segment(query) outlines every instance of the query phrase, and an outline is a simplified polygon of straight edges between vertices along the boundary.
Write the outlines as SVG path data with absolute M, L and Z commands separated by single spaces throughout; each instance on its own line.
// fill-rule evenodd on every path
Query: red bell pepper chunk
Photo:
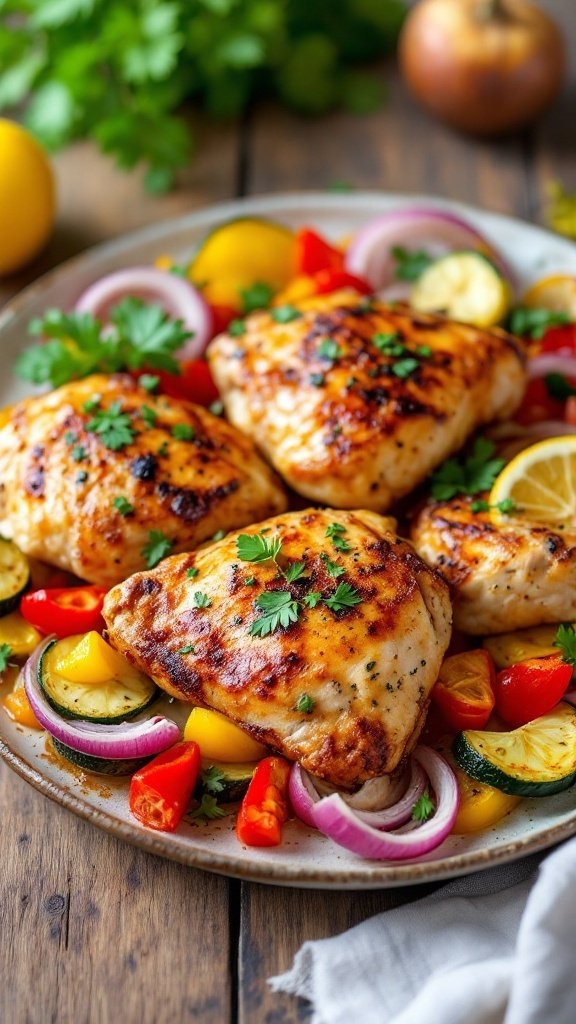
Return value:
M 132 776 L 129 793 L 129 804 L 132 814 L 146 826 L 155 830 L 172 832 L 177 828 L 190 802 L 195 788 L 200 766 L 200 749 L 197 743 L 190 741 L 181 741 L 157 756 Z
M 20 603 L 20 612 L 27 621 L 42 633 L 47 634 L 54 633 L 60 639 L 74 634 L 103 629 L 104 623 L 101 615 L 106 588 L 88 585 L 81 587 L 41 589 L 25 594 Z
M 212 314 L 213 326 L 212 335 L 213 337 L 227 330 L 231 321 L 239 316 L 239 310 L 227 305 L 217 305 L 211 304 L 210 309 Z
M 296 256 L 296 274 L 313 275 L 320 271 L 328 269 L 343 269 L 344 261 L 344 254 L 342 250 L 331 245 L 316 232 L 308 228 L 302 228 L 297 232 L 295 244 Z
M 568 324 L 555 326 L 547 329 L 542 339 L 540 349 L 540 353 L 556 353 L 560 355 L 572 356 L 576 355 L 576 323 L 570 323 Z
M 535 378 L 529 381 L 521 405 L 514 418 L 520 425 L 528 425 L 548 420 L 563 420 L 565 410 L 565 403 L 551 396 L 544 378 Z
M 207 407 L 219 398 L 219 393 L 213 379 L 208 363 L 203 358 L 181 363 L 181 373 L 177 375 L 163 371 L 149 371 L 159 378 L 159 391 L 171 397 L 182 399 Z
M 236 822 L 236 831 L 238 839 L 245 845 L 259 847 L 276 846 L 280 844 L 282 825 L 288 818 L 288 783 L 291 767 L 289 762 L 279 757 L 272 756 L 262 760 L 257 766 L 241 805 Z
M 441 667 L 439 676 L 431 693 L 432 701 L 440 711 L 448 726 L 457 731 L 465 729 L 483 729 L 486 725 L 495 704 L 494 690 L 495 668 L 489 653 L 482 648 L 459 653 L 446 658 Z
M 543 715 L 552 710 L 562 697 L 571 681 L 573 672 L 572 666 L 564 662 L 557 656 L 532 659 L 517 663 L 501 671 L 496 677 L 495 688 L 497 713 L 506 723 L 514 727 L 518 727 Z
M 365 280 L 342 269 L 326 269 L 317 272 L 314 276 L 316 294 L 327 294 L 343 288 L 352 288 L 364 295 L 368 295 L 373 294 L 374 288 Z

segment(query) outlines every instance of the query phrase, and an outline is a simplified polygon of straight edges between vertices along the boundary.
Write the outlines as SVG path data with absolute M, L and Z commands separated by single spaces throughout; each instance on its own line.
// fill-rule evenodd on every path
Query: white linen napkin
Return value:
M 303 944 L 290 971 L 268 981 L 273 989 L 304 997 L 313 1004 L 312 1024 L 476 1024 L 573 1024 L 576 1020 L 576 839 L 572 839 L 543 860 L 538 871 L 539 856 L 456 880 L 426 898 L 379 915 L 336 937 Z

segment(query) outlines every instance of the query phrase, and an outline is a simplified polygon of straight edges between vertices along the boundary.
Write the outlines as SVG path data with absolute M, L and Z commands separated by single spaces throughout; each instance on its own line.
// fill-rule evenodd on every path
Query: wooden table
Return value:
M 370 893 L 317 892 L 275 888 L 229 880 L 158 859 L 107 836 L 41 796 L 0 762 L 1 851 L 0 914 L 0 1019 L 9 1024 L 178 1024 L 188 1021 L 211 1024 L 292 1024 L 310 1019 L 306 1005 L 268 991 L 265 978 L 287 968 L 303 940 L 333 935 L 375 913 L 424 894 L 423 887 Z M 301 120 L 270 106 L 256 110 L 242 126 L 196 126 L 199 155 L 174 194 L 157 200 L 143 195 L 136 176 L 121 176 L 87 144 L 75 147 L 56 159 L 61 209 L 53 241 L 39 262 L 16 279 L 0 283 L 0 300 L 4 300 L 47 268 L 88 246 L 151 222 L 231 197 L 278 190 L 326 189 L 337 179 L 359 188 L 434 193 L 537 221 L 541 218 L 548 180 L 557 177 L 576 188 L 576 152 L 574 79 L 554 111 L 539 129 L 497 145 L 463 140 L 434 123 L 411 103 L 391 70 L 389 103 L 380 113 L 359 118 L 337 113 L 319 121 Z M 576 55 L 576 25 L 564 0 L 548 1 L 571 38 L 571 54 Z

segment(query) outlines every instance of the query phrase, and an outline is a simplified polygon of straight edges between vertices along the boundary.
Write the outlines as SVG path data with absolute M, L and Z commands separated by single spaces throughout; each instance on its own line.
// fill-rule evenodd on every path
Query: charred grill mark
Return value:
M 33 497 L 43 497 L 45 492 L 45 476 L 44 447 L 40 445 L 35 445 L 30 452 L 30 462 L 24 474 L 23 484 L 25 491 Z
M 187 523 L 194 523 L 202 518 L 218 503 L 237 491 L 240 485 L 239 479 L 232 479 L 227 483 L 201 492 L 173 485 L 165 481 L 160 482 L 156 489 L 159 500 L 168 502 L 170 510 L 174 515 Z
M 158 469 L 158 463 L 156 457 L 150 453 L 139 455 L 130 462 L 130 471 L 133 477 L 144 482 L 149 482 L 154 480 Z
M 163 590 L 162 585 L 159 579 L 153 576 L 147 575 L 134 577 L 126 589 L 126 600 L 125 604 L 126 608 L 130 608 L 136 602 L 146 597 L 156 596 Z

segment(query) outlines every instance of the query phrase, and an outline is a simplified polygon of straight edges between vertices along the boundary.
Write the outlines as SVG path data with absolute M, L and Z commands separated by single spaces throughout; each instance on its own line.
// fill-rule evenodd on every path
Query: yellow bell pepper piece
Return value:
M 14 406 L 11 405 L 0 408 L 0 429 L 4 426 L 10 421 L 12 412 Z
M 316 293 L 316 283 L 313 277 L 306 275 L 298 275 L 292 279 L 284 289 L 274 297 L 273 305 L 278 306 L 294 304 L 296 305 L 301 301 L 313 297 Z
M 560 653 L 553 643 L 559 625 L 552 624 L 535 627 L 485 638 L 482 645 L 490 652 L 498 671 L 516 663 L 534 658 L 539 658 Z
M 482 830 L 492 826 L 518 805 L 520 801 L 519 797 L 506 794 L 495 788 L 477 781 L 473 779 L 460 769 L 453 765 L 456 774 L 460 796 L 460 804 L 457 817 L 452 832 L 458 834 L 466 834 Z
M 203 759 L 220 761 L 228 763 L 239 762 L 247 762 L 260 760 L 268 754 L 268 750 L 220 713 L 206 709 L 195 707 L 188 717 L 184 730 L 184 740 L 198 742 Z
M 267 284 L 276 291 L 285 287 L 295 271 L 295 249 L 293 232 L 279 224 L 255 218 L 241 218 L 225 224 L 211 232 L 204 241 L 189 267 L 189 277 L 201 290 L 209 303 L 227 305 L 242 311 L 240 291 L 257 283 Z
M 41 730 L 43 728 L 36 718 L 28 700 L 25 690 L 22 688 L 6 695 L 3 699 L 2 703 L 9 716 L 18 723 L 25 726 Z
M 0 645 L 5 644 L 9 645 L 13 656 L 18 658 L 30 655 L 38 645 L 42 638 L 40 633 L 17 612 L 13 612 L 8 615 L 0 618 Z
M 115 678 L 121 678 L 123 674 L 133 671 L 124 657 L 117 652 L 95 631 L 91 631 L 78 638 L 77 644 L 64 656 L 56 664 L 56 671 L 65 678 L 74 682 L 92 684 L 106 683 Z

